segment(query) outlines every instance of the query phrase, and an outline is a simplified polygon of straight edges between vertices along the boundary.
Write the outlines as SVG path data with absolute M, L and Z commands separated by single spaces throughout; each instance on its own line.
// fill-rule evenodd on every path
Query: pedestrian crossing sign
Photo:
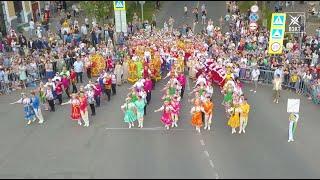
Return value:
M 113 1 L 114 3 L 114 10 L 125 10 L 125 1 Z
M 270 34 L 272 34 L 272 38 L 275 39 L 281 39 L 283 36 L 283 30 L 281 29 L 272 29 L 272 33 Z
M 286 15 L 285 13 L 273 13 L 272 15 L 270 33 L 269 40 L 269 44 L 268 53 L 271 54 L 282 54 L 283 45 L 283 41 L 285 29 L 285 25 Z
M 285 23 L 285 15 L 275 15 L 272 22 L 274 22 L 271 24 L 279 26 L 283 26 Z M 279 14 L 281 14 L 280 12 Z

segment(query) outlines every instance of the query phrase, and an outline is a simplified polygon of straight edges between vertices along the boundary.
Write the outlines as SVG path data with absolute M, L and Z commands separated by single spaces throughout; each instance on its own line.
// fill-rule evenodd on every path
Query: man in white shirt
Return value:
M 283 72 L 282 67 L 280 67 L 278 66 L 274 73 L 274 79 L 278 74 L 282 80 L 283 77 Z
M 254 67 L 251 73 L 252 80 L 254 84 L 254 90 L 252 89 L 249 91 L 254 91 L 255 94 L 257 89 L 258 84 L 258 80 L 259 78 L 260 72 L 257 66 L 254 66 Z
M 77 83 L 79 83 L 79 76 L 80 78 L 80 82 L 83 83 L 82 79 L 82 75 L 84 70 L 84 65 L 82 61 L 78 58 L 76 62 L 75 61 L 73 65 L 74 67 L 74 71 L 75 71 L 77 75 L 76 80 L 77 78 Z

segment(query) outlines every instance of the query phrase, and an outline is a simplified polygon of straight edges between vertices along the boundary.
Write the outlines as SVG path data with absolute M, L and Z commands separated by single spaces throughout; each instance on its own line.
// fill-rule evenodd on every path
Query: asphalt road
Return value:
M 317 130 L 320 125 L 319 119 L 320 115 L 319 106 L 313 105 L 306 98 L 287 91 L 281 92 L 281 99 L 279 104 L 274 104 L 271 97 L 273 93 L 270 86 L 259 86 L 256 94 L 249 92 L 250 84 L 245 85 L 244 92 L 247 96 L 252 107 L 249 118 L 246 134 L 231 134 L 231 130 L 227 125 L 227 120 L 224 115 L 224 109 L 221 104 L 222 98 L 218 88 L 215 88 L 214 99 L 215 106 L 214 113 L 213 131 L 198 133 L 190 126 L 191 116 L 189 112 L 192 106 L 186 101 L 187 95 L 183 101 L 181 116 L 178 128 L 169 131 L 165 131 L 160 121 L 161 112 L 154 114 L 153 110 L 161 106 L 160 91 L 165 82 L 160 80 L 153 92 L 151 103 L 148 107 L 145 119 L 144 129 L 128 129 L 123 120 L 123 113 L 119 110 L 131 85 L 127 84 L 117 88 L 117 95 L 113 96 L 111 102 L 102 101 L 102 106 L 97 109 L 97 114 L 93 119 L 90 115 L 91 126 L 87 128 L 81 127 L 70 120 L 70 105 L 61 107 L 57 105 L 55 113 L 44 112 L 44 117 L 46 121 L 43 125 L 33 124 L 28 127 L 23 119 L 22 105 L 8 105 L 19 97 L 18 91 L 9 96 L 0 96 L 0 148 L 0 178 L 320 178 L 319 165 L 320 157 L 317 153 L 320 149 Z M 288 113 L 286 113 L 286 102 L 287 98 L 301 98 L 301 108 L 300 119 L 296 133 L 295 142 L 288 144 Z M 187 87 L 186 93 L 190 92 Z M 192 87 L 192 83 L 188 84 Z
M 163 87 L 164 81 L 157 83 L 156 89 L 153 93 L 151 103 L 147 110 L 144 129 L 128 129 L 126 124 L 122 122 L 123 116 L 120 107 L 128 90 L 129 84 L 119 87 L 117 93 L 109 103 L 104 100 L 101 107 L 97 110 L 97 117 L 91 118 L 91 126 L 87 128 L 81 127 L 69 120 L 70 112 L 70 106 L 57 107 L 56 113 L 44 112 L 46 122 L 42 125 L 34 124 L 26 127 L 21 105 L 8 105 L 18 97 L 18 91 L 10 96 L 0 96 L 1 121 L 0 132 L 0 178 L 7 178 L 317 178 L 320 174 L 317 166 L 320 159 L 316 152 L 320 151 L 320 147 L 317 141 L 317 128 L 319 124 L 319 107 L 312 104 L 304 98 L 286 91 L 282 92 L 280 104 L 274 104 L 271 98 L 272 94 L 271 87 L 264 86 L 259 88 L 255 95 L 248 91 L 251 85 L 246 85 L 244 91 L 248 98 L 252 108 L 246 134 L 231 134 L 231 130 L 228 126 L 221 103 L 222 99 L 218 88 L 215 88 L 214 100 L 216 107 L 214 111 L 214 126 L 211 132 L 203 131 L 199 135 L 190 125 L 190 116 L 189 112 L 191 105 L 184 99 L 179 127 L 165 132 L 160 121 L 160 113 L 152 112 L 161 105 L 159 89 Z M 287 131 L 288 125 L 286 109 L 286 98 L 301 98 L 301 119 L 298 126 L 294 143 L 287 143 Z

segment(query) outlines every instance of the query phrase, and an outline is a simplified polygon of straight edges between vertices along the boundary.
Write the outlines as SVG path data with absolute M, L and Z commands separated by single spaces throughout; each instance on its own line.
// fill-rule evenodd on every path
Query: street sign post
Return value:
M 270 54 L 281 54 L 282 52 L 283 41 L 285 29 L 285 25 L 286 15 L 285 13 L 272 13 L 271 26 L 269 39 L 269 43 L 268 52 Z
M 122 32 L 126 34 L 127 32 L 127 27 L 126 14 L 125 5 L 125 1 L 115 1 L 113 2 L 114 6 L 115 19 L 115 23 L 116 31 L 117 33 Z
M 139 2 L 141 6 L 141 14 L 142 18 L 141 16 L 142 23 L 144 19 L 143 6 L 145 3 L 145 1 L 139 1 Z

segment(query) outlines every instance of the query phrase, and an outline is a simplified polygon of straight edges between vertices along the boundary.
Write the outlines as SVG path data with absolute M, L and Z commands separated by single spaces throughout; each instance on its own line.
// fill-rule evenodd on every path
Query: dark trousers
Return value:
M 54 74 L 55 73 L 57 72 L 57 62 L 52 62 Z
M 144 107 L 144 115 L 146 115 L 146 113 L 147 103 Z
M 91 109 L 92 115 L 93 117 L 96 113 L 95 110 L 95 105 L 93 104 L 89 104 Z
M 70 97 L 69 88 L 68 86 L 65 90 L 65 92 L 69 99 Z
M 47 100 L 50 107 L 50 111 L 55 112 L 55 108 L 54 101 L 53 99 L 51 100 Z
M 180 93 L 181 98 L 183 98 L 185 87 L 183 85 Z
M 112 90 L 112 95 L 116 95 L 116 84 L 112 84 L 111 86 Z
M 96 107 L 100 107 L 100 96 L 95 96 Z
M 148 105 L 151 99 L 151 91 L 149 92 L 147 92 L 146 101 L 147 99 L 147 103 Z
M 72 83 L 72 93 L 77 93 L 78 92 L 77 89 L 76 84 L 74 83 Z
M 62 103 L 62 94 L 58 94 L 60 95 L 57 95 L 57 99 L 58 99 L 60 106 Z
M 111 97 L 111 89 L 105 89 L 105 92 L 108 98 L 108 101 L 110 101 Z
M 88 79 L 91 79 L 91 68 L 87 68 L 87 75 Z
M 78 84 L 79 82 L 79 77 L 80 79 L 80 83 L 83 83 L 82 78 L 82 74 L 84 73 L 80 72 L 77 72 L 76 75 L 77 75 L 76 78 Z

